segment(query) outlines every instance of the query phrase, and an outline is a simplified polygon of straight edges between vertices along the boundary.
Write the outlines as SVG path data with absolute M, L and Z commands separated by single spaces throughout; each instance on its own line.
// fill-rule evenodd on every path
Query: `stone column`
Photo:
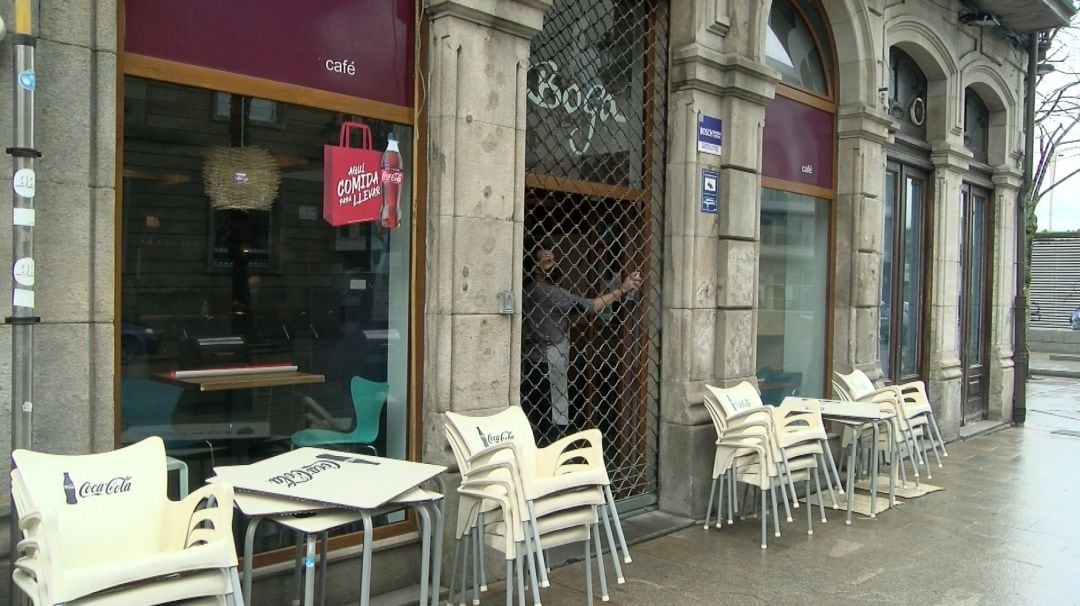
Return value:
M 765 106 L 774 95 L 776 72 L 751 58 L 761 54 L 754 32 L 763 31 L 764 2 L 691 2 L 673 2 L 671 22 L 672 58 L 665 231 L 660 450 L 660 505 L 663 510 L 691 517 L 699 516 L 706 503 L 716 435 L 702 403 L 704 383 L 730 385 L 742 380 L 755 381 L 756 302 L 759 228 L 761 147 Z M 721 157 L 697 152 L 697 122 L 702 113 L 723 120 L 723 149 Z M 700 212 L 701 168 L 720 170 L 718 214 Z M 737 32 L 731 23 L 751 24 Z
M 544 13 L 551 0 L 431 0 L 427 9 L 430 25 L 427 77 L 428 157 L 423 398 L 424 460 L 443 463 L 452 461 L 443 433 L 443 411 L 469 412 L 501 409 L 519 401 L 520 301 L 515 315 L 499 315 L 499 291 L 521 292 L 526 81 L 531 37 L 541 31 Z
M 36 164 L 35 229 L 36 313 L 43 321 L 34 328 L 34 448 L 49 452 L 79 454 L 114 448 L 114 273 L 116 158 L 116 5 L 114 0 L 95 2 L 34 2 L 33 30 L 36 37 L 35 145 L 44 155 Z M 0 276 L 4 315 L 10 315 L 11 271 L 11 230 L 9 214 L 0 228 L 0 264 L 7 268 Z M 0 80 L 9 84 L 14 78 L 10 38 L 14 24 L 13 3 L 1 3 L 0 14 L 10 30 L 0 50 Z M 11 384 L 11 327 L 0 324 L 0 384 Z M 9 142 L 13 133 L 9 85 L 0 94 L 0 137 Z M 4 154 L 0 160 L 0 186 L 5 206 L 11 202 L 11 158 Z M 9 444 L 11 414 L 6 405 L 0 417 L 0 438 Z M 0 461 L 0 494 L 8 494 L 8 457 Z M 0 534 L 0 550 L 6 555 L 7 531 Z M 6 514 L 6 498 L 0 508 Z M 0 598 L 9 584 L 3 583 Z
M 944 439 L 949 440 L 958 436 L 961 421 L 961 382 L 962 372 L 959 348 L 959 297 L 961 262 L 962 214 L 961 189 L 970 158 L 970 152 L 940 144 L 931 153 L 935 168 L 934 176 L 933 231 L 931 238 L 933 254 L 929 271 L 931 294 L 928 392 Z
M 989 419 L 1011 422 L 1014 380 L 1014 321 L 1013 302 L 1016 292 L 1016 203 L 1022 176 L 1013 169 L 998 169 L 993 178 L 995 186 L 992 202 L 994 228 L 993 233 L 991 318 L 990 329 L 988 403 Z
M 838 114 L 838 155 L 836 217 L 835 267 L 832 311 L 834 324 L 833 347 L 833 370 L 847 373 L 853 368 L 864 370 L 873 380 L 881 376 L 878 360 L 879 305 L 881 295 L 884 206 L 882 195 L 884 188 L 884 146 L 888 143 L 890 118 L 879 109 L 861 104 L 840 107 Z

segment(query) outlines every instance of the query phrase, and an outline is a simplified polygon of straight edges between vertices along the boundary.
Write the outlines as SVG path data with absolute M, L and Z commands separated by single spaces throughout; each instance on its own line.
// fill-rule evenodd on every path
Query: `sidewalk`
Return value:
M 950 445 L 944 469 L 933 468 L 932 483 L 946 490 L 908 501 L 874 519 L 857 518 L 850 527 L 844 525 L 842 513 L 827 507 L 828 524 L 815 520 L 815 536 L 805 535 L 805 509 L 798 510 L 795 523 L 782 523 L 783 538 L 770 537 L 768 550 L 760 550 L 757 520 L 746 520 L 720 530 L 703 530 L 701 524 L 630 547 L 635 562 L 625 567 L 627 583 L 611 586 L 611 605 L 733 604 L 842 604 L 851 603 L 945 605 L 1011 604 L 1080 605 L 1080 525 L 1076 521 L 1080 472 L 1068 465 L 1080 458 L 1080 381 L 1046 377 L 1030 381 L 1028 427 L 1008 429 Z M 545 605 L 585 605 L 583 564 L 579 562 L 552 572 L 552 587 L 542 594 Z M 496 588 L 482 599 L 484 604 L 504 604 L 503 593 Z

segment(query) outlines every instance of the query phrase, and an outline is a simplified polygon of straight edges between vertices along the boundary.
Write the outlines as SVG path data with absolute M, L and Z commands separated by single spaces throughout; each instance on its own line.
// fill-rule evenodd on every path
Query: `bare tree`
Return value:
M 1032 194 L 1026 210 L 1029 236 L 1033 235 L 1036 228 L 1035 211 L 1038 203 L 1060 185 L 1080 173 L 1080 168 L 1064 174 L 1057 174 L 1055 163 L 1059 156 L 1080 152 L 1080 61 L 1075 55 L 1080 48 L 1080 23 L 1075 22 L 1070 27 L 1059 29 L 1042 36 L 1040 43 L 1046 54 L 1041 63 L 1053 67 L 1053 71 L 1040 74 L 1037 81 L 1035 119 L 1037 154 L 1034 165 Z

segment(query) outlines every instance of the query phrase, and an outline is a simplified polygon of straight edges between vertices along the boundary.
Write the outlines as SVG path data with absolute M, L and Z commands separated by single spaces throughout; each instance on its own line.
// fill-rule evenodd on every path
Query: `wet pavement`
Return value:
M 1028 426 L 1008 429 L 951 444 L 942 470 L 934 468 L 931 483 L 946 489 L 906 501 L 875 519 L 859 518 L 845 527 L 841 512 L 827 508 L 828 524 L 815 523 L 815 535 L 805 535 L 805 509 L 799 509 L 794 523 L 782 523 L 782 538 L 770 537 L 767 551 L 759 548 L 759 524 L 749 519 L 721 529 L 704 530 L 700 524 L 631 547 L 634 563 L 625 567 L 627 583 L 611 587 L 611 605 L 693 604 L 813 604 L 1028 605 L 1080 605 L 1080 473 L 1074 465 L 1080 460 L 1080 379 L 1037 377 L 1030 382 Z M 552 587 L 541 594 L 545 605 L 585 604 L 583 562 L 553 570 Z M 497 589 L 483 598 L 485 604 L 504 604 L 503 594 Z

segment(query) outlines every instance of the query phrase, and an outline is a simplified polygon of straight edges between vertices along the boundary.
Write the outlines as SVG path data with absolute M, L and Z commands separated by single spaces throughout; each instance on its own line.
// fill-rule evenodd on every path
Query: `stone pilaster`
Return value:
M 994 215 L 993 247 L 991 271 L 992 283 L 989 355 L 988 413 L 991 419 L 1011 421 L 1014 380 L 1014 321 L 1013 302 L 1016 292 L 1016 206 L 1021 176 L 1016 170 L 1000 169 L 994 175 L 994 190 L 991 204 Z
M 685 516 L 699 515 L 707 497 L 715 433 L 702 404 L 704 383 L 732 384 L 740 380 L 754 380 L 756 302 L 760 200 L 760 159 L 765 106 L 774 95 L 776 72 L 747 58 L 752 40 L 733 37 L 730 23 L 760 16 L 761 3 L 712 2 L 672 3 L 672 57 L 665 232 L 660 454 L 661 508 Z M 722 119 L 724 144 L 721 156 L 697 152 L 697 123 L 702 114 Z M 702 168 L 719 170 L 718 214 L 700 212 Z
M 519 401 L 520 313 L 499 315 L 499 291 L 521 291 L 526 78 L 531 37 L 539 32 L 551 0 L 431 0 L 428 5 L 430 54 L 427 72 L 429 144 L 427 224 L 425 228 L 427 261 L 426 282 L 423 396 L 424 459 L 439 462 L 452 460 L 442 432 L 442 411 L 476 411 L 502 408 Z
M 833 303 L 833 369 L 847 373 L 852 368 L 859 368 L 875 379 L 881 374 L 878 358 L 878 341 L 881 283 L 884 209 L 882 197 L 883 184 L 884 149 L 889 137 L 890 117 L 877 108 L 860 104 L 841 106 L 838 112 L 838 153 L 836 227 Z

